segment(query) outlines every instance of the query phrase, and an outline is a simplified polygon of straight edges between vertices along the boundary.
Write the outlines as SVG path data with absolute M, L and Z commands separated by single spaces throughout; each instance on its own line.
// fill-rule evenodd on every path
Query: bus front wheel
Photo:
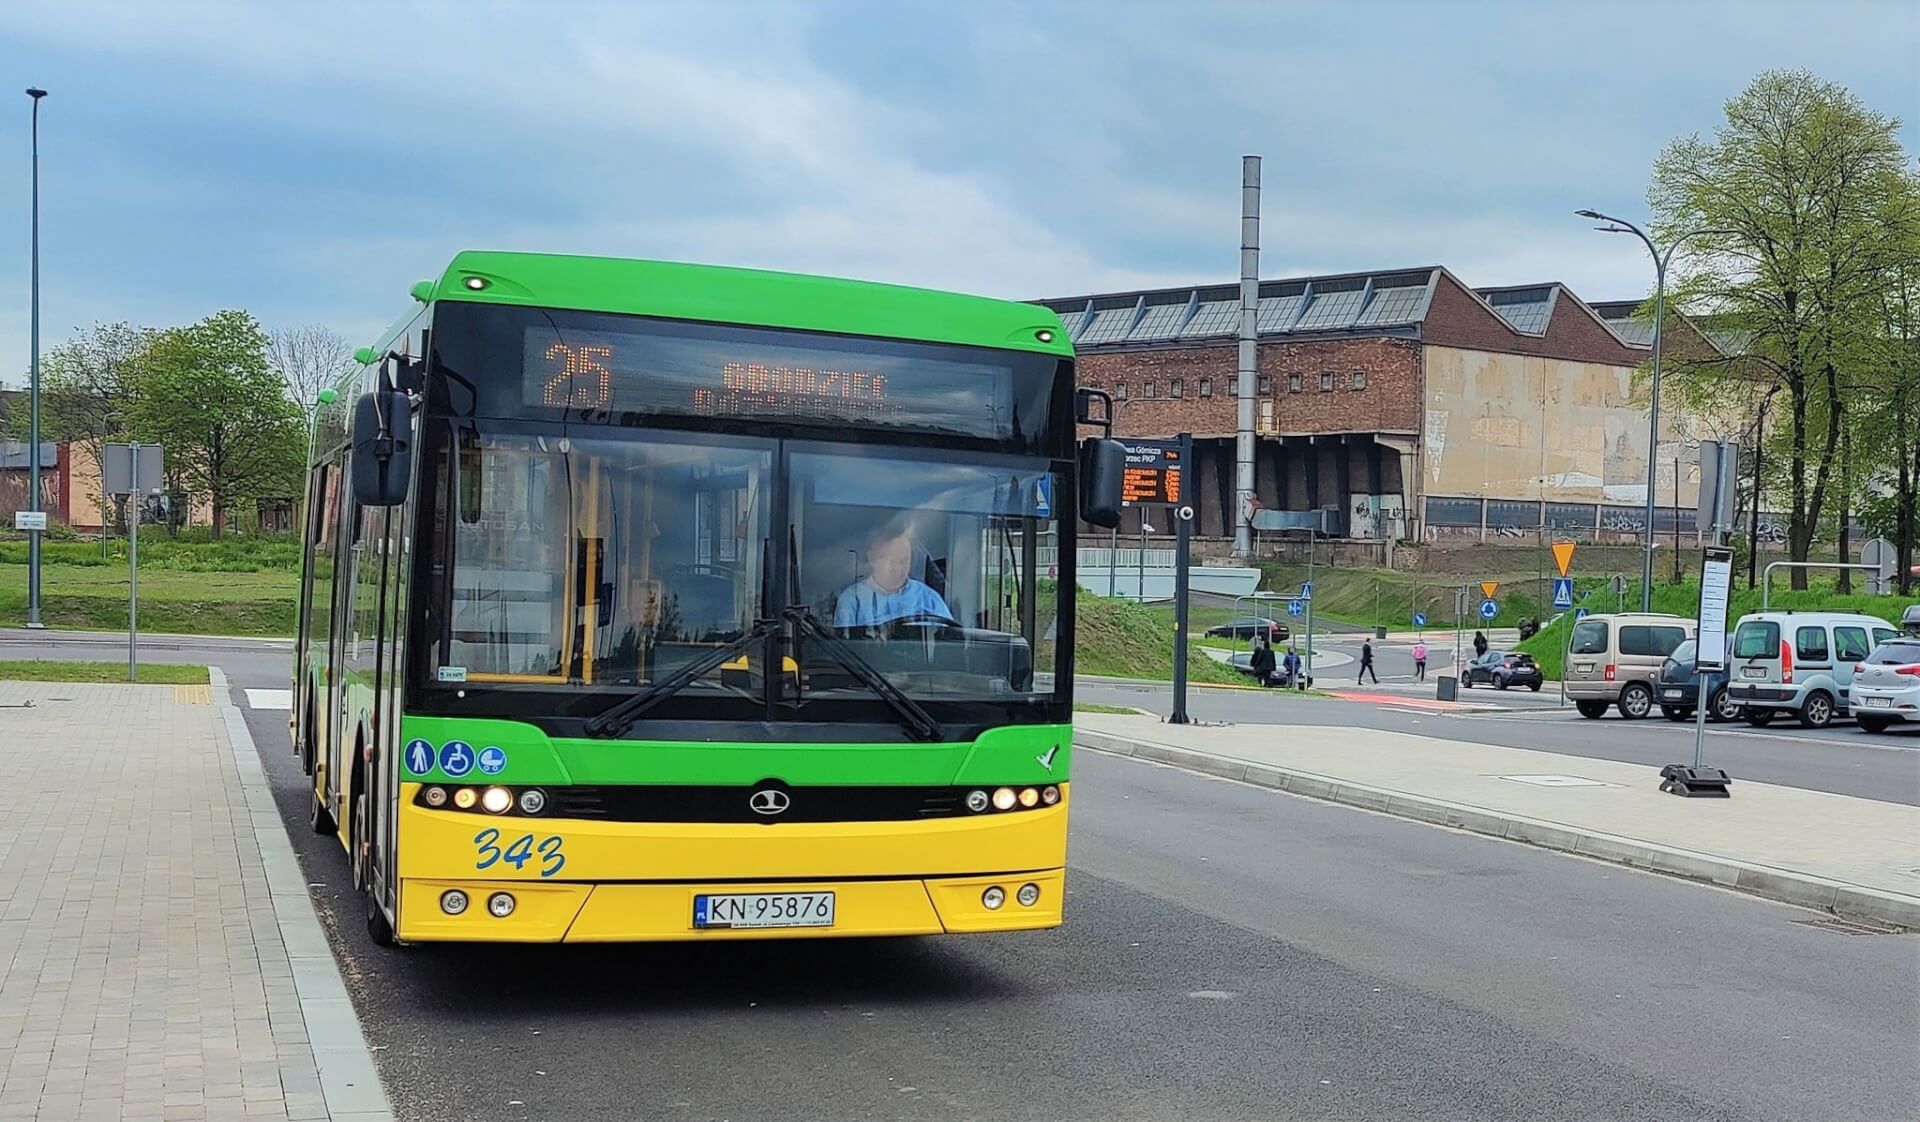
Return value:
M 323 776 L 316 774 L 311 796 L 309 823 L 311 830 L 317 835 L 326 836 L 337 834 L 337 824 L 326 799 L 322 794 Z
M 352 816 L 354 847 L 354 868 L 355 880 L 363 898 L 367 928 L 370 939 L 375 945 L 385 947 L 395 945 L 395 933 L 379 903 L 372 873 L 369 798 L 366 788 L 362 786 L 355 798 Z

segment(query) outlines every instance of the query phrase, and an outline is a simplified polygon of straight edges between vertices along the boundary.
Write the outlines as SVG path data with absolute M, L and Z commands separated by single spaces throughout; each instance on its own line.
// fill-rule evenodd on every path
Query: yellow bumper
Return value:
M 855 937 L 997 932 L 1057 927 L 1062 921 L 1064 869 L 1056 869 L 1000 875 L 890 880 L 690 884 L 591 884 L 567 882 L 408 879 L 401 882 L 398 936 L 405 942 L 613 942 Z M 760 928 L 694 928 L 694 897 L 704 893 L 821 892 L 835 893 L 835 924 L 830 927 Z M 468 904 L 460 915 L 447 915 L 440 900 L 451 888 L 466 893 Z M 513 897 L 512 914 L 498 919 L 488 907 L 490 896 L 504 892 Z M 1039 899 L 1030 907 L 1017 903 L 1017 890 L 1028 883 L 1039 887 Z M 1006 899 L 997 910 L 985 907 L 982 895 L 993 886 L 1001 887 Z
M 418 784 L 402 785 L 397 845 L 400 886 L 396 932 L 403 941 L 555 942 L 803 938 L 1007 931 L 1060 925 L 1070 791 L 1064 783 L 1056 807 L 925 821 L 760 824 L 646 823 L 492 816 L 413 805 Z M 835 924 L 832 928 L 694 929 L 693 898 L 700 893 L 835 892 Z M 458 888 L 470 900 L 465 912 L 450 916 L 440 904 L 445 891 Z M 489 898 L 500 891 L 513 895 L 511 915 L 497 919 L 487 908 Z M 986 909 L 980 895 L 997 884 L 1008 896 L 1000 909 Z M 1019 905 L 1016 891 L 1029 882 L 1041 890 L 1033 907 Z

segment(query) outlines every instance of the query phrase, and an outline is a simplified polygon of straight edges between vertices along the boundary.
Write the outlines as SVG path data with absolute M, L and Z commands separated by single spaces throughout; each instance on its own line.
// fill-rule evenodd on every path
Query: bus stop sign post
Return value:
M 1727 669 L 1727 624 L 1733 552 L 1721 545 L 1721 535 L 1732 523 L 1732 476 L 1738 453 L 1734 445 L 1705 440 L 1701 446 L 1702 476 L 1698 523 L 1709 532 L 1709 546 L 1704 550 L 1697 612 L 1695 670 L 1697 684 L 1695 718 L 1695 749 L 1692 767 L 1672 763 L 1661 769 L 1661 791 L 1684 797 L 1728 798 L 1731 779 L 1723 769 L 1704 767 L 1704 729 L 1710 695 L 1706 685 L 1710 673 Z
M 144 510 L 144 498 L 147 493 L 160 490 L 163 482 L 163 448 L 158 445 L 144 445 L 134 442 L 126 444 L 104 444 L 101 449 L 101 468 L 103 489 L 108 495 L 127 498 L 129 514 L 129 586 L 128 681 L 137 681 L 137 578 L 138 530 Z

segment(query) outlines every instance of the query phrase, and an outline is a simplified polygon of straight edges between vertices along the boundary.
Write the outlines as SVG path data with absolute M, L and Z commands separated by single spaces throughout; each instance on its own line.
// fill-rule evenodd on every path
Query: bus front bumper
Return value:
M 953 877 L 837 881 L 691 884 L 685 883 L 589 883 L 548 881 L 414 878 L 401 880 L 398 937 L 404 942 L 628 942 L 925 935 L 998 932 L 1058 927 L 1062 921 L 1064 868 L 1047 870 Z M 696 896 L 717 894 L 785 894 L 833 892 L 835 921 L 829 926 L 695 927 Z M 465 905 L 456 915 L 442 904 L 450 890 L 463 894 Z M 1029 906 L 1018 902 L 1019 889 L 1036 885 L 1039 897 Z M 502 893 L 511 898 L 510 914 L 497 916 L 493 898 Z M 995 886 L 1004 896 L 998 908 L 988 908 L 984 899 Z

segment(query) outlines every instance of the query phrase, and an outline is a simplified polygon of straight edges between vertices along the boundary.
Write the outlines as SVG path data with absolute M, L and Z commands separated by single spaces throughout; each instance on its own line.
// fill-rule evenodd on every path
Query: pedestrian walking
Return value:
M 1362 647 L 1360 661 L 1359 676 L 1356 684 L 1363 684 L 1367 676 L 1371 673 L 1375 684 L 1380 684 L 1374 665 L 1374 655 L 1370 640 L 1365 640 Z
M 1427 648 L 1423 639 L 1419 639 L 1413 648 L 1412 655 L 1414 660 L 1417 680 L 1424 682 L 1426 673 L 1427 655 Z
M 1283 686 L 1290 689 L 1296 684 L 1301 664 L 1300 658 L 1291 644 L 1282 662 L 1283 676 Z
M 1271 647 L 1264 638 L 1256 637 L 1250 659 L 1250 668 L 1257 684 L 1263 687 L 1271 687 L 1274 683 L 1276 660 Z
M 1473 641 L 1474 649 L 1476 653 L 1476 657 L 1482 657 L 1487 654 L 1489 647 L 1489 642 L 1483 631 L 1476 631 Z

